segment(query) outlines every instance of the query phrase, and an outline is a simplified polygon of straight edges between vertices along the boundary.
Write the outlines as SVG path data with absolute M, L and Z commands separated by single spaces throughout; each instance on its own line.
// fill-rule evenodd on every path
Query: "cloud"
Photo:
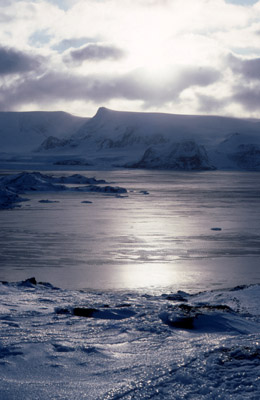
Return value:
M 228 99 L 225 98 L 219 99 L 212 95 L 197 94 L 198 108 L 201 111 L 205 113 L 215 113 L 215 114 L 221 110 L 227 103 Z
M 228 62 L 230 67 L 234 73 L 239 74 L 240 74 L 245 78 L 249 79 L 250 80 L 260 80 L 260 58 L 243 59 L 230 55 L 228 58 Z
M 242 87 L 244 86 L 235 87 L 233 92 L 232 99 L 234 102 L 238 103 L 243 106 L 243 108 L 247 109 L 249 111 L 255 111 L 259 110 L 260 104 L 260 85 L 258 84 L 259 85 L 255 85 L 252 87 Z
M 107 59 L 114 60 L 118 60 L 124 56 L 124 52 L 120 49 L 112 45 L 98 44 L 88 44 L 82 48 L 75 50 L 71 50 L 69 54 L 63 59 L 67 62 L 73 61 L 80 64 L 85 61 L 96 61 L 109 60 Z
M 114 99 L 133 100 L 141 100 L 147 107 L 152 104 L 161 104 L 176 99 L 184 89 L 194 86 L 206 86 L 216 81 L 219 77 L 219 73 L 211 69 L 194 69 L 190 68 L 172 75 L 171 79 L 158 83 L 153 84 L 147 78 L 146 71 L 132 71 L 131 73 L 115 74 L 95 74 L 84 76 L 69 73 L 49 72 L 39 77 L 29 77 L 28 79 L 17 81 L 10 86 L 2 89 L 2 101 L 0 101 L 0 106 L 4 109 L 13 109 L 17 106 L 28 103 L 51 104 L 62 100 L 66 102 L 81 100 L 97 103 L 109 101 Z
M 60 41 L 51 47 L 59 52 L 63 52 L 66 50 L 70 48 L 78 48 L 89 43 L 93 43 L 97 42 L 97 39 L 96 38 L 86 37 L 80 37 L 78 38 L 72 38 L 64 39 L 61 41 Z
M 1 0 L 0 19 L 4 28 L 0 31 L 0 76 L 2 107 L 19 110 L 30 109 L 64 109 L 75 112 L 78 103 L 85 114 L 101 103 L 121 108 L 126 105 L 128 109 L 145 107 L 149 110 L 192 113 L 201 111 L 240 114 L 244 111 L 246 116 L 258 115 L 249 111 L 258 100 L 257 84 L 260 80 L 260 49 L 259 34 L 260 0 L 255 5 L 241 6 L 242 0 L 235 6 L 235 0 L 123 0 Z M 254 1 L 244 0 L 245 4 Z
M 42 59 L 41 57 L 33 56 L 27 54 L 17 50 L 5 47 L 0 47 L 0 75 L 8 75 L 13 74 L 22 73 L 38 69 L 41 63 Z

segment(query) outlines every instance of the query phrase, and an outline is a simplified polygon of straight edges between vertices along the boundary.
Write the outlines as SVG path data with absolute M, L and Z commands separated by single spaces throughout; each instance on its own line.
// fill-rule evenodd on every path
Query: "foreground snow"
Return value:
M 6 400 L 17 399 L 137 399 L 260 399 L 259 377 L 260 373 L 260 321 L 259 317 L 260 301 L 260 285 L 255 285 L 201 293 L 192 295 L 182 292 L 158 295 L 120 292 L 107 292 L 103 293 L 62 290 L 45 283 L 38 283 L 33 279 L 18 283 L 0 283 L 0 321 L 1 325 L 0 348 L 0 388 L 1 398 Z

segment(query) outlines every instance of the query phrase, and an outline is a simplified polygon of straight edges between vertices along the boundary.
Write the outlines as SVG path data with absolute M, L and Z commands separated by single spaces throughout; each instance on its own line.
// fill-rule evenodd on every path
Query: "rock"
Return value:
M 146 150 L 143 156 L 140 161 L 134 164 L 129 164 L 125 165 L 126 167 L 135 168 L 161 169 L 178 170 L 190 171 L 193 170 L 212 170 L 216 168 L 210 164 L 207 153 L 204 146 L 198 144 L 193 141 L 182 141 L 184 142 L 174 143 L 166 147 L 151 147 Z
M 79 316 L 89 318 L 93 317 L 93 314 L 100 311 L 94 308 L 86 308 L 78 307 L 73 309 L 73 313 L 75 316 Z

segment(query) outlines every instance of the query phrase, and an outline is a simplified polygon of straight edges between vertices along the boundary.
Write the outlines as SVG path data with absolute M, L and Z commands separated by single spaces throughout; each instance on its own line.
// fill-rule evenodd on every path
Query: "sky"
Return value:
M 62 110 L 76 115 L 91 116 L 102 106 L 117 110 L 234 116 L 260 118 L 260 1 L 248 0 L 0 0 L 0 111 L 51 111 Z

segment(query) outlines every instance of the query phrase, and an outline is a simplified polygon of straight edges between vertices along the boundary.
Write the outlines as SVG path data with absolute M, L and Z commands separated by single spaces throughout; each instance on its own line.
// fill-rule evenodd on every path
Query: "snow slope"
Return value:
M 45 140 L 50 136 L 53 136 L 59 139 L 63 139 L 72 134 L 80 128 L 80 126 L 86 122 L 87 118 L 76 117 L 63 112 L 0 112 L 0 152 L 22 153 L 34 150 Z
M 260 285 L 255 285 L 191 294 L 183 292 L 150 295 L 134 292 L 88 292 L 57 289 L 48 283 L 38 283 L 32 278 L 23 282 L 13 283 L 4 282 L 0 284 L 0 398 L 6 400 L 18 399 L 23 400 L 45 399 L 80 400 L 152 399 L 165 400 L 195 399 L 206 400 L 218 399 L 255 400 L 260 398 L 259 378 L 260 374 L 260 321 L 259 316 L 260 302 Z

